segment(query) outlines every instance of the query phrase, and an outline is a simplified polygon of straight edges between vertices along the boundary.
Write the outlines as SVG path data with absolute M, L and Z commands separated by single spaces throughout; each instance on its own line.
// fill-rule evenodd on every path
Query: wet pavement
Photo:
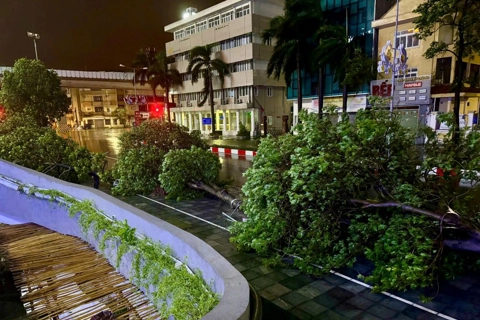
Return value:
M 306 275 L 293 268 L 270 268 L 262 265 L 262 258 L 254 253 L 240 252 L 229 241 L 230 233 L 226 230 L 231 222 L 220 213 L 231 213 L 232 209 L 225 203 L 213 198 L 207 197 L 200 199 L 180 202 L 139 196 L 117 198 L 162 219 L 202 239 L 216 250 L 238 269 L 262 297 L 264 313 L 263 319 L 413 319 L 480 319 L 480 276 L 476 274 L 460 276 L 454 280 L 441 282 L 439 287 L 426 290 L 389 293 L 372 293 L 368 285 L 356 279 L 359 273 L 366 275 L 373 269 L 372 262 L 360 259 L 352 268 L 344 268 L 323 278 Z M 432 302 L 424 303 L 420 300 L 421 295 L 435 296 Z

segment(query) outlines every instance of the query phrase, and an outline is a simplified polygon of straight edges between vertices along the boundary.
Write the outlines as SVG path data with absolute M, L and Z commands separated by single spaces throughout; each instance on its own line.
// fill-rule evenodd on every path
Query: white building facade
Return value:
M 211 126 L 202 124 L 202 119 L 211 117 L 209 102 L 200 107 L 197 103 L 201 101 L 201 92 L 203 88 L 203 81 L 192 84 L 190 74 L 186 73 L 191 49 L 197 46 L 213 45 L 214 58 L 219 58 L 229 65 L 231 74 L 225 78 L 223 88 L 218 79 L 214 82 L 214 93 L 216 125 L 216 131 L 222 131 L 223 136 L 233 136 L 237 134 L 241 122 L 253 136 L 265 133 L 265 123 L 269 133 L 280 133 L 286 121 L 286 116 L 290 114 L 290 107 L 287 103 L 285 81 L 267 77 L 267 66 L 274 46 L 262 44 L 261 34 L 269 25 L 269 21 L 275 16 L 283 14 L 283 1 L 279 0 L 250 1 L 234 0 L 227 0 L 165 27 L 165 31 L 173 33 L 174 40 L 166 44 L 167 56 L 174 57 L 176 61 L 169 66 L 175 68 L 181 73 L 183 80 L 183 88 L 178 88 L 172 93 L 177 107 L 171 109 L 176 122 L 185 126 L 192 130 L 199 130 L 205 135 L 212 131 Z

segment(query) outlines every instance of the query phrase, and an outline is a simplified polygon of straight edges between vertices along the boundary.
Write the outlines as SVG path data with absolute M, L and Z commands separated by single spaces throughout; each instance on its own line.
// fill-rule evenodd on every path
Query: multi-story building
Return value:
M 433 41 L 440 40 L 448 44 L 453 44 L 454 32 L 450 27 L 442 27 L 425 40 L 421 40 L 416 37 L 415 23 L 414 22 L 418 15 L 412 12 L 423 0 L 402 0 L 399 2 L 398 27 L 397 35 L 395 35 L 396 4 L 380 19 L 373 22 L 373 26 L 378 34 L 378 50 L 380 51 L 389 39 L 393 45 L 395 36 L 398 44 L 403 44 L 408 58 L 407 62 L 408 66 L 407 72 L 397 77 L 395 89 L 395 106 L 399 108 L 400 113 L 405 119 L 407 126 L 417 126 L 421 124 L 426 124 L 435 129 L 442 130 L 448 129 L 445 125 L 438 122 L 436 118 L 438 112 L 448 112 L 453 111 L 453 100 L 454 94 L 451 90 L 451 85 L 454 81 L 456 64 L 454 55 L 448 52 L 431 59 L 426 59 L 423 55 Z M 480 55 L 473 55 L 462 60 L 466 68 L 466 72 L 462 88 L 460 112 L 461 116 L 460 126 L 471 126 L 474 121 L 474 114 L 479 111 L 480 88 Z
M 203 133 L 212 132 L 210 126 L 202 124 L 202 118 L 211 118 L 209 102 L 201 107 L 197 103 L 201 101 L 201 92 L 203 88 L 203 81 L 191 84 L 191 74 L 186 73 L 189 60 L 189 51 L 196 46 L 213 45 L 214 55 L 229 65 L 231 74 L 225 78 L 224 86 L 220 88 L 220 81 L 214 81 L 214 97 L 215 103 L 216 131 L 222 131 L 223 135 L 236 135 L 241 121 L 253 136 L 265 131 L 264 121 L 267 125 L 267 132 L 281 132 L 290 109 L 286 100 L 286 86 L 283 79 L 277 80 L 268 77 L 266 70 L 273 49 L 272 45 L 262 44 L 261 33 L 267 28 L 272 17 L 283 14 L 283 0 L 248 1 L 242 0 L 228 0 L 191 15 L 184 19 L 166 26 L 165 31 L 173 33 L 174 40 L 166 44 L 167 56 L 174 57 L 176 61 L 169 66 L 178 69 L 183 78 L 183 88 L 178 88 L 173 94 L 177 107 L 172 110 L 176 122 L 186 126 L 191 130 L 199 130 Z
M 346 26 L 349 37 L 361 36 L 364 40 L 363 45 L 363 49 L 366 54 L 373 57 L 377 57 L 377 40 L 372 27 L 372 22 L 376 19 L 380 18 L 394 3 L 394 1 L 376 0 L 351 0 L 347 1 L 331 0 L 319 0 L 325 15 L 331 23 Z M 303 93 L 302 108 L 310 112 L 318 112 L 318 74 L 314 74 L 302 73 L 303 84 Z M 334 81 L 334 75 L 328 66 L 325 71 L 324 94 L 324 104 L 342 106 L 342 88 L 339 83 Z M 355 92 L 349 92 L 347 102 L 347 112 L 354 113 L 359 109 L 367 107 L 367 96 L 369 92 L 369 84 L 365 84 Z M 297 73 L 295 73 L 289 86 L 287 94 L 288 100 L 293 102 L 294 124 L 296 124 L 298 117 L 298 111 L 297 98 L 298 94 L 297 83 Z

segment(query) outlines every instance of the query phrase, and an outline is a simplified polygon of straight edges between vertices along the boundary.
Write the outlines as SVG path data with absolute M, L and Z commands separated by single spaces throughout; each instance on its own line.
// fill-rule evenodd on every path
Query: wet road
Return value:
M 62 134 L 62 136 L 68 136 L 92 152 L 106 153 L 109 161 L 108 166 L 110 167 L 118 156 L 120 151 L 118 142 L 120 135 L 130 129 L 100 129 L 72 131 Z M 239 158 L 235 155 L 231 156 L 227 155 L 219 155 L 222 166 L 218 177 L 222 180 L 234 179 L 232 184 L 237 187 L 241 187 L 245 182 L 246 180 L 243 174 L 252 164 L 252 158 Z

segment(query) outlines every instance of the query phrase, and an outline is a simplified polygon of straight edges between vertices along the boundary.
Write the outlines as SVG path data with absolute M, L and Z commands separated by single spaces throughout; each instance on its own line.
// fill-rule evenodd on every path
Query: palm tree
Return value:
M 141 85 L 145 85 L 147 83 L 150 85 L 153 92 L 153 99 L 155 102 L 156 94 L 156 89 L 160 84 L 160 78 L 157 72 L 160 68 L 157 64 L 158 62 L 156 58 L 156 52 L 155 48 L 148 48 L 144 49 L 140 49 L 137 53 L 133 60 L 132 64 L 134 68 L 139 68 L 135 72 L 136 81 L 140 82 Z
M 166 95 L 166 102 L 168 118 L 168 121 L 171 122 L 170 111 L 169 102 L 170 104 L 170 89 L 176 87 L 183 86 L 182 78 L 178 70 L 174 68 L 169 68 L 169 63 L 173 63 L 175 59 L 166 56 L 166 52 L 162 50 L 158 52 L 155 56 L 155 62 L 152 68 L 152 73 L 159 77 L 159 83 L 161 87 L 165 89 Z
M 296 71 L 297 75 L 297 86 L 298 92 L 297 96 L 298 110 L 300 111 L 302 107 L 302 71 L 311 72 L 310 58 L 313 47 L 313 37 L 316 31 L 323 23 L 320 1 L 316 0 L 285 0 L 284 15 L 274 17 L 270 22 L 269 28 L 262 32 L 262 37 L 263 43 L 268 43 L 274 40 L 276 41 L 273 52 L 267 67 L 267 73 L 269 77 L 273 75 L 278 80 L 283 73 L 283 75 L 287 85 L 290 85 L 292 76 Z
M 166 102 L 168 118 L 168 121 L 171 122 L 170 115 L 169 100 L 169 93 L 170 89 L 179 86 L 183 84 L 180 73 L 175 68 L 169 68 L 168 64 L 173 62 L 171 58 L 166 56 L 166 52 L 162 51 L 156 52 L 155 48 L 152 49 L 148 48 L 146 49 L 141 49 L 136 55 L 133 62 L 133 66 L 140 69 L 136 70 L 135 78 L 143 85 L 147 83 L 151 86 L 153 93 L 153 99 L 155 102 L 156 94 L 156 88 L 160 86 L 165 89 L 166 95 Z
M 210 104 L 212 121 L 212 130 L 214 133 L 216 126 L 216 120 L 214 112 L 214 98 L 213 83 L 214 77 L 218 77 L 221 83 L 221 89 L 223 87 L 225 76 L 229 75 L 230 73 L 228 65 L 222 60 L 218 58 L 212 59 L 212 45 L 208 45 L 204 46 L 198 46 L 193 48 L 190 52 L 190 58 L 186 73 L 191 73 L 192 77 L 192 84 L 198 82 L 200 76 L 203 78 L 204 86 L 202 90 L 203 96 L 201 102 L 197 105 L 203 106 L 208 99 Z
M 318 45 L 314 52 L 314 63 L 319 70 L 323 70 L 328 64 L 334 75 L 334 81 L 338 82 L 343 88 L 343 98 L 342 109 L 345 114 L 347 111 L 347 107 L 348 89 L 355 90 L 374 78 L 375 74 L 374 62 L 371 58 L 367 57 L 362 49 L 365 40 L 365 36 L 349 37 L 345 27 L 337 25 L 324 25 L 319 30 L 317 34 Z

